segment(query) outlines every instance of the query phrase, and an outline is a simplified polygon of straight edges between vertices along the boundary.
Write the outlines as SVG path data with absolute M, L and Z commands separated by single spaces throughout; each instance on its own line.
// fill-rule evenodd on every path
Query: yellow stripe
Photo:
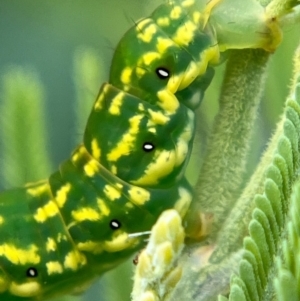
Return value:
M 137 205 L 143 205 L 148 201 L 150 200 L 150 195 L 149 191 L 146 190 L 142 188 L 133 186 L 132 187 L 128 192 L 130 197 L 130 201 Z
M 123 99 L 125 94 L 124 92 L 119 92 L 112 100 L 109 109 L 109 113 L 113 115 L 120 115 L 121 111 L 120 112 L 120 107 L 121 107 L 123 103 Z
M 86 264 L 86 257 L 78 251 L 76 250 L 72 250 L 74 251 L 71 251 L 65 256 L 64 265 L 65 268 L 73 270 L 76 270 L 82 266 Z
M 48 275 L 55 274 L 61 274 L 63 271 L 63 266 L 57 261 L 50 261 L 46 263 L 47 271 Z
M 47 252 L 56 251 L 57 249 L 57 245 L 54 239 L 49 237 L 48 238 L 46 244 L 46 248 Z
M 100 220 L 100 215 L 95 209 L 88 207 L 84 207 L 77 210 L 73 210 L 71 213 L 74 220 L 78 222 L 80 222 L 88 220 L 93 221 Z
M 161 58 L 161 54 L 156 52 L 148 52 L 143 55 L 142 56 L 138 63 L 138 65 L 142 65 L 143 62 L 146 66 L 148 66 L 152 63 L 154 63 L 152 62 Z
M 95 160 L 91 160 L 85 164 L 84 167 L 85 174 L 89 177 L 93 177 L 96 173 L 98 173 L 100 168 L 99 163 Z
M 129 120 L 129 130 L 122 136 L 120 141 L 116 144 L 118 145 L 108 153 L 107 158 L 110 161 L 117 161 L 121 156 L 128 155 L 135 145 L 134 143 L 136 138 L 136 136 L 139 130 L 139 126 L 140 122 L 143 117 L 143 115 L 138 115 L 131 117 Z
M 175 46 L 174 42 L 170 39 L 164 38 L 159 37 L 157 40 L 157 42 L 156 47 L 159 53 L 162 54 L 171 47 Z
M 171 114 L 175 113 L 177 109 L 179 106 L 179 104 L 178 100 L 174 94 L 167 90 L 162 90 L 157 92 L 157 96 L 160 101 L 158 104 L 160 108 L 162 108 L 167 113 Z
M 68 183 L 64 185 L 57 191 L 56 196 L 56 198 L 55 198 L 58 205 L 61 209 L 63 207 L 67 199 L 68 194 L 71 189 L 71 185 L 72 184 Z
M 18 284 L 14 282 L 12 282 L 9 288 L 10 293 L 13 295 L 21 297 L 30 297 L 35 296 L 39 294 L 41 290 L 41 287 L 39 283 L 37 282 L 31 282 L 20 284 Z
M 157 24 L 162 27 L 167 26 L 171 25 L 170 24 L 170 19 L 167 17 L 162 17 L 157 19 Z
M 137 35 L 138 39 L 146 43 L 152 42 L 151 41 L 153 37 L 157 31 L 157 28 L 155 24 L 153 24 L 153 23 L 144 28 L 141 29 L 140 26 L 144 24 L 142 22 L 149 20 L 147 19 L 141 22 L 141 23 L 137 24 L 137 29 L 139 33 Z
M 110 214 L 110 210 L 109 208 L 104 201 L 105 200 L 103 200 L 99 198 L 98 197 L 97 202 L 98 206 L 101 213 L 101 215 L 108 216 Z
M 131 80 L 132 70 L 133 69 L 129 67 L 125 67 L 122 71 L 121 76 L 121 82 L 124 84 L 128 84 L 126 85 L 130 84 Z
M 181 18 L 180 17 L 182 13 L 182 8 L 179 6 L 175 6 L 170 13 L 170 18 L 174 20 L 175 19 Z
M 44 194 L 44 193 L 49 191 L 49 187 L 48 182 L 44 182 L 44 183 L 38 186 L 33 188 L 28 188 L 27 190 L 27 194 L 28 192 L 31 196 L 36 197 L 41 195 Z
M 113 186 L 109 185 L 105 185 L 104 190 L 104 192 L 108 198 L 112 201 L 113 201 L 120 198 L 121 194 L 121 192 Z M 116 184 L 119 189 L 123 188 L 121 184 Z
M 11 244 L 2 244 L 4 245 L 0 245 L 0 256 L 4 256 L 7 260 L 16 265 L 35 264 L 39 263 L 40 261 L 40 257 L 37 253 L 38 249 L 36 245 L 30 245 L 29 248 L 25 249 L 18 248 Z
M 125 231 L 124 233 L 117 235 L 116 237 L 109 241 L 105 241 L 103 245 L 105 251 L 110 252 L 117 252 L 128 248 L 135 244 L 135 240 L 133 239 L 128 239 L 128 235 Z
M 174 168 L 176 164 L 176 156 L 174 151 L 170 151 L 162 150 L 162 151 L 158 153 L 157 157 L 153 158 L 153 163 L 149 164 L 143 175 L 138 179 L 134 181 L 132 181 L 133 184 L 138 185 L 154 185 L 158 183 L 160 179 L 167 175 L 171 173 Z
M 34 218 L 37 222 L 41 223 L 45 222 L 48 218 L 50 218 L 54 216 L 59 212 L 57 204 L 54 201 L 50 200 L 49 202 L 42 207 L 38 208 L 36 214 L 35 213 Z
M 77 244 L 77 248 L 81 251 L 88 252 L 95 254 L 101 254 L 99 253 L 103 252 L 103 242 L 85 241 L 87 242 L 81 242 Z
M 101 150 L 98 143 L 97 139 L 94 138 L 91 143 L 91 148 L 93 157 L 99 162 L 100 161 L 101 151 Z
M 193 41 L 195 33 L 197 30 L 197 26 L 190 20 L 186 22 L 181 26 L 179 27 L 173 37 L 174 42 L 180 46 L 187 46 Z

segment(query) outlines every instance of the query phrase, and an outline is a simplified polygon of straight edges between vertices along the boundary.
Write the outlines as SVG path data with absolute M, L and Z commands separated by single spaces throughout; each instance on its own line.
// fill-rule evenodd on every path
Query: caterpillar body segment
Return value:
M 191 200 L 190 188 L 186 180 L 181 179 L 176 186 L 164 189 L 146 189 L 132 185 L 119 179 L 105 169 L 94 159 L 87 152 L 84 146 L 80 146 L 74 153 L 71 159 L 61 164 L 59 171 L 50 176 L 49 180 L 22 188 L 6 191 L 0 194 L 1 212 L 8 214 L 9 218 L 2 217 L 0 244 L 0 260 L 1 268 L 0 273 L 1 292 L 0 297 L 6 300 L 38 300 L 65 293 L 71 293 L 78 287 L 90 282 L 96 277 L 123 261 L 144 245 L 144 237 L 128 237 L 130 233 L 148 231 L 155 222 L 159 214 L 167 208 L 174 207 L 184 216 Z
M 159 6 L 150 17 L 140 21 L 128 31 L 120 41 L 112 61 L 109 82 L 103 84 L 91 112 L 84 134 L 83 144 L 78 146 L 69 159 L 61 164 L 58 170 L 46 180 L 0 193 L 0 299 L 8 301 L 26 301 L 43 300 L 57 295 L 75 292 L 89 284 L 97 277 L 126 259 L 145 244 L 145 237 L 130 234 L 149 231 L 161 213 L 166 209 L 175 208 L 183 218 L 192 200 L 192 189 L 183 175 L 190 156 L 195 129 L 194 111 L 198 107 L 213 76 L 213 66 L 220 62 L 220 52 L 237 44 L 224 39 L 221 45 L 218 39 L 221 29 L 216 8 L 224 1 L 200 1 L 196 3 L 192 0 L 176 0 Z M 259 44 L 255 43 L 246 46 L 255 47 Z

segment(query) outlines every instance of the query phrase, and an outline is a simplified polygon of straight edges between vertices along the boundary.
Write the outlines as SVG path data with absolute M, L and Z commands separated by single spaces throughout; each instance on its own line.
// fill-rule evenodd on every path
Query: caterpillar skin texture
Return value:
M 202 28 L 201 14 L 194 11 L 191 0 L 159 6 L 150 17 L 140 21 L 125 34 L 118 45 L 112 62 L 109 83 L 103 84 L 89 117 L 84 136 L 84 142 L 73 153 L 71 158 L 61 164 L 58 171 L 52 174 L 49 179 L 20 188 L 1 192 L 0 197 L 0 298 L 7 301 L 28 300 L 43 300 L 57 295 L 80 292 L 97 277 L 126 259 L 144 245 L 144 236 L 128 237 L 132 233 L 149 231 L 162 211 L 173 207 L 184 217 L 192 198 L 192 190 L 184 176 L 184 171 L 190 155 L 195 128 L 194 113 L 213 75 L 213 69 L 207 65 L 218 62 L 219 52 L 214 34 L 209 25 Z

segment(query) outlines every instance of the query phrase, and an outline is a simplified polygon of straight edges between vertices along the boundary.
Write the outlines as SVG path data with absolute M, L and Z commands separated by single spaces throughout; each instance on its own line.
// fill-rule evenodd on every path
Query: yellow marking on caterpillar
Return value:
M 150 125 L 150 122 L 147 123 L 148 131 L 149 132 L 156 134 L 155 133 L 157 132 L 155 127 L 152 127 L 151 123 Z
M 78 160 L 82 158 L 83 155 L 84 157 L 85 151 L 85 147 L 81 145 L 79 148 L 74 151 L 71 157 L 71 161 L 75 163 Z
M 38 208 L 36 213 L 34 216 L 34 218 L 37 222 L 42 223 L 46 221 L 47 219 L 52 217 L 58 214 L 59 210 L 57 205 L 54 201 L 50 200 L 49 202 L 42 207 Z
M 184 73 L 180 73 L 178 74 L 174 74 L 170 79 L 167 84 L 167 90 L 173 94 L 175 94 L 177 92 L 181 82 L 184 76 Z
M 87 241 L 85 242 L 81 242 L 77 244 L 77 248 L 81 251 L 88 252 L 95 254 L 99 254 L 103 252 L 103 242 L 91 241 Z
M 142 20 L 139 22 L 138 23 L 136 26 L 137 33 L 138 32 L 139 32 L 143 30 L 147 27 L 150 22 L 152 25 L 152 19 L 148 18 L 147 18 L 143 20 Z
M 4 256 L 7 260 L 16 265 L 35 264 L 39 263 L 40 261 L 40 257 L 37 253 L 38 249 L 36 245 L 30 245 L 29 249 L 24 249 L 18 248 L 11 244 L 2 244 L 4 245 L 0 245 L 0 256 Z
M 102 215 L 107 216 L 109 216 L 110 212 L 110 209 L 102 199 L 98 198 L 97 200 L 97 204 Z
M 133 202 L 132 204 L 130 200 L 129 202 L 126 203 L 125 206 L 126 209 L 130 209 L 134 208 Z
M 138 104 L 138 109 L 140 112 L 144 112 L 145 110 L 145 108 L 143 104 L 141 103 Z
M 199 75 L 201 75 L 205 73 L 206 71 L 208 62 L 212 64 L 218 64 L 220 59 L 220 53 L 218 45 L 214 45 L 203 51 L 200 55 L 198 67 L 199 67 Z
M 54 239 L 49 237 L 48 236 L 46 244 L 46 248 L 47 252 L 53 252 L 57 250 L 57 245 Z
M 121 138 L 121 139 L 117 144 L 115 148 L 110 151 L 107 156 L 108 161 L 117 161 L 121 156 L 128 155 L 135 145 L 135 142 L 136 136 L 139 130 L 139 126 L 140 122 L 143 117 L 143 115 L 135 115 L 129 119 L 129 129 Z
M 3 224 L 5 220 L 3 216 L 0 215 L 0 225 L 2 225 Z
M 175 95 L 168 90 L 164 90 L 166 89 L 157 92 L 157 96 L 160 101 L 158 104 L 160 108 L 162 108 L 166 113 L 171 114 L 175 113 L 178 107 L 179 107 L 179 103 L 178 100 Z
M 100 220 L 100 215 L 95 209 L 88 207 L 83 207 L 75 211 L 74 209 L 71 213 L 71 214 L 74 220 L 78 222 L 87 221 L 85 220 L 93 221 Z
M 203 30 L 207 23 L 211 15 L 211 12 L 214 7 L 218 4 L 220 4 L 218 3 L 224 0 L 211 0 L 209 1 L 208 1 L 205 7 L 204 11 L 202 15 L 202 24 L 200 28 L 200 30 Z
M 133 186 L 132 187 L 128 192 L 130 199 L 130 201 L 136 205 L 143 205 L 148 201 L 150 200 L 150 192 L 142 188 Z
M 200 12 L 197 11 L 193 13 L 192 17 L 193 21 L 195 24 L 199 24 L 200 23 L 201 17 L 202 17 Z
M 9 292 L 13 295 L 20 297 L 32 297 L 38 295 L 41 289 L 41 285 L 37 282 L 31 282 L 20 284 L 18 284 L 15 282 L 10 283 Z
M 106 83 L 102 91 L 98 97 L 98 98 L 95 103 L 94 108 L 97 111 L 102 109 L 103 107 L 102 108 L 103 100 L 104 100 L 106 95 L 109 88 L 109 85 L 107 84 Z
M 188 111 L 189 118 L 190 122 L 186 125 L 182 132 L 179 136 L 176 143 L 176 166 L 180 165 L 186 158 L 186 154 L 188 153 L 188 145 L 191 140 L 193 136 L 194 124 L 193 122 L 194 118 L 194 114 L 190 111 Z
M 111 170 L 112 174 L 116 175 L 117 173 L 117 169 L 116 165 L 112 165 L 111 168 Z
M 113 186 L 109 185 L 105 185 L 104 190 L 104 192 L 108 198 L 112 201 L 116 200 L 116 199 L 120 198 L 121 194 L 121 192 Z M 120 184 L 115 185 L 120 189 L 122 188 L 122 185 Z
M 156 25 L 152 23 L 152 24 L 149 25 L 141 30 L 143 32 L 140 32 L 140 29 L 137 29 L 139 33 L 137 35 L 138 39 L 142 40 L 143 42 L 147 43 L 151 42 L 152 39 L 154 35 L 157 31 L 157 29 Z M 142 26 L 141 25 L 140 22 L 137 26 L 138 27 Z M 147 19 L 143 21 L 147 21 L 149 19 Z M 143 22 L 142 20 L 141 24 Z
M 197 31 L 197 27 L 194 23 L 189 20 L 190 21 L 185 22 L 183 25 L 178 28 L 176 32 L 173 36 L 172 38 L 175 42 L 177 44 L 180 46 L 187 46 L 193 41 L 195 32 Z
M 148 113 L 149 113 L 151 118 L 148 123 L 150 124 L 146 126 L 161 125 L 165 125 L 170 119 L 169 117 L 164 115 L 162 112 L 158 111 L 154 111 L 150 109 L 148 109 Z
M 65 242 L 67 240 L 67 236 L 65 234 L 59 233 L 58 232 L 57 238 L 58 239 L 56 239 L 58 243 L 59 243 L 64 240 Z
M 120 92 L 112 99 L 111 104 L 109 108 L 109 113 L 113 115 L 120 115 L 120 107 L 122 106 L 123 102 L 123 98 L 125 94 L 124 92 Z
M 138 63 L 138 65 L 142 65 L 143 62 L 146 66 L 148 66 L 156 60 L 161 58 L 161 55 L 159 53 L 155 52 L 148 52 L 141 56 L 141 57 Z
M 72 162 L 76 162 L 80 157 L 80 154 L 77 152 L 76 152 L 72 155 L 71 160 Z
M 71 185 L 72 184 L 68 183 L 64 185 L 57 191 L 55 199 L 57 203 L 59 208 L 62 208 L 64 205 L 67 199 L 67 196 L 69 192 L 71 189 Z
M 128 234 L 125 232 L 124 232 L 120 234 L 116 234 L 116 236 L 111 240 L 107 241 L 109 240 L 104 241 L 103 246 L 104 250 L 108 252 L 117 252 L 128 248 L 135 244 L 135 240 L 134 239 L 130 239 L 128 238 Z
M 91 148 L 93 157 L 99 162 L 100 161 L 101 151 L 100 147 L 99 147 L 97 139 L 93 139 L 91 143 Z
M 189 7 L 195 4 L 195 1 L 193 0 L 186 0 L 181 3 L 182 7 Z
M 157 24 L 162 27 L 168 26 L 167 27 L 170 25 L 170 19 L 167 17 L 162 17 L 157 19 Z
M 148 165 L 147 169 L 144 171 L 144 175 L 142 176 L 138 179 L 134 181 L 132 181 L 133 184 L 138 185 L 151 185 L 158 184 L 160 179 L 167 175 L 171 173 L 176 163 L 176 156 L 174 151 L 170 151 L 162 150 L 162 151 L 158 153 L 158 155 L 153 158 L 153 162 L 152 163 Z
M 175 6 L 172 10 L 170 14 L 170 18 L 174 20 L 180 18 L 180 17 L 182 13 L 182 8 L 179 6 Z
M 174 209 L 179 213 L 182 218 L 184 217 L 189 207 L 192 200 L 192 196 L 191 195 L 185 188 L 181 187 L 180 186 L 178 190 L 179 192 L 179 198 L 176 202 L 174 206 Z
M 146 71 L 145 69 L 138 66 L 136 68 L 136 75 L 140 78 L 141 78 L 145 75 Z
M 133 72 L 132 68 L 128 67 L 125 67 L 122 72 L 121 74 L 121 78 L 120 78 L 122 83 L 127 85 L 130 84 L 131 80 L 132 70 Z
M 98 173 L 100 168 L 99 163 L 95 160 L 91 160 L 85 164 L 84 167 L 85 174 L 89 177 L 93 177 L 96 173 Z
M 45 183 L 33 188 L 29 188 L 27 189 L 27 193 L 34 197 L 37 197 L 43 194 L 44 193 L 49 191 L 49 187 L 48 182 L 45 182 Z
M 57 274 L 61 274 L 63 271 L 63 266 L 57 261 L 50 261 L 46 263 L 47 271 L 48 275 Z
M 0 277 L 0 293 L 2 293 L 7 290 L 9 282 L 8 281 L 8 280 L 3 277 Z
M 157 40 L 156 48 L 159 53 L 162 54 L 171 47 L 175 46 L 174 42 L 170 39 L 164 38 L 160 38 L 160 36 Z
M 65 256 L 64 265 L 65 268 L 73 270 L 76 270 L 87 263 L 86 258 L 83 254 L 76 250 L 72 250 L 74 251 L 71 251 Z
M 179 86 L 178 85 L 178 90 L 181 90 L 187 87 L 188 86 L 198 77 L 199 73 L 199 66 L 195 61 L 191 61 L 186 70 L 184 73 Z

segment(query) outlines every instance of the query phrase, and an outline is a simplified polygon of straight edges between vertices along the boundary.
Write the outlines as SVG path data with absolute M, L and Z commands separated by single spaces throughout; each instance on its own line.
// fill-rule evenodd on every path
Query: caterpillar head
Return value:
M 122 90 L 134 95 L 148 102 L 159 106 L 168 113 L 173 113 L 178 106 L 178 100 L 176 93 L 184 90 L 190 86 L 199 76 L 205 76 L 208 62 L 215 53 L 214 51 L 210 51 L 208 56 L 204 55 L 210 47 L 212 43 L 211 37 L 197 30 L 195 37 L 201 36 L 202 44 L 196 58 L 189 50 L 189 45 L 186 47 L 177 43 L 150 18 L 139 21 L 136 26 L 130 29 L 121 40 L 118 46 L 111 66 L 110 83 Z M 195 108 L 194 103 L 189 107 Z M 195 41 L 188 41 L 192 45 Z M 185 105 L 190 106 L 187 100 Z

